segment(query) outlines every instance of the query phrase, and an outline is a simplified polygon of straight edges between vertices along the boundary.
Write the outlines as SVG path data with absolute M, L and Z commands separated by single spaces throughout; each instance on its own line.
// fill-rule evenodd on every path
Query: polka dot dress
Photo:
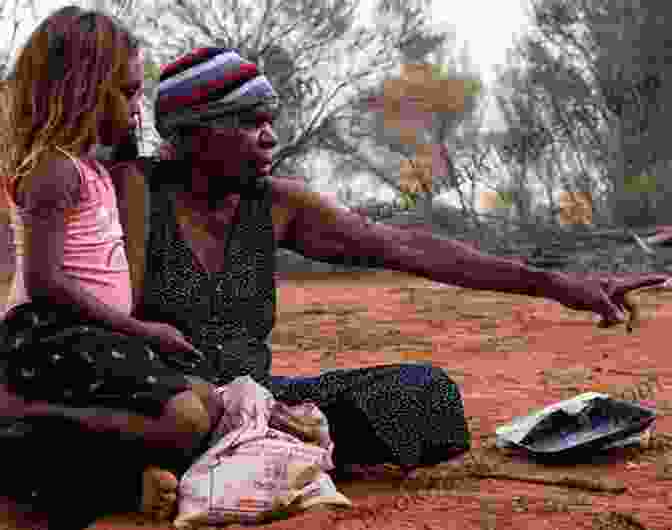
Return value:
M 427 364 L 406 364 L 328 372 L 318 377 L 298 378 L 272 377 L 271 389 L 277 398 L 288 402 L 313 401 L 323 410 L 329 421 L 331 434 L 335 444 L 334 461 L 337 466 L 356 464 L 370 465 L 386 463 L 393 463 L 409 468 L 436 464 L 469 449 L 470 440 L 458 387 L 443 370 Z
M 429 365 L 413 364 L 335 371 L 317 377 L 293 378 L 270 376 L 271 354 L 266 341 L 274 325 L 276 298 L 274 276 L 276 246 L 272 223 L 270 186 L 265 184 L 256 198 L 242 199 L 231 229 L 228 253 L 223 271 L 209 275 L 200 267 L 191 250 L 180 234 L 170 193 L 153 193 L 152 198 L 152 231 L 148 251 L 148 272 L 145 281 L 145 314 L 147 319 L 172 323 L 209 357 L 207 361 L 191 372 L 217 384 L 225 384 L 239 375 L 248 374 L 271 389 L 277 398 L 288 402 L 313 401 L 325 412 L 336 447 L 334 457 L 336 465 L 394 463 L 410 467 L 435 464 L 469 448 L 470 440 L 458 387 L 442 370 Z
M 223 269 L 213 274 L 208 274 L 197 261 L 190 247 L 181 234 L 176 221 L 174 195 L 169 189 L 153 192 L 151 203 L 151 232 L 147 252 L 147 270 L 143 298 L 143 319 L 169 323 L 180 329 L 187 339 L 206 355 L 207 361 L 191 368 L 189 375 L 197 375 L 215 384 L 226 384 L 239 375 L 249 375 L 262 384 L 267 383 L 271 362 L 271 351 L 266 341 L 274 325 L 276 297 L 274 275 L 276 249 L 271 214 L 271 194 L 267 184 L 263 183 L 256 197 L 242 198 L 229 230 L 229 244 Z

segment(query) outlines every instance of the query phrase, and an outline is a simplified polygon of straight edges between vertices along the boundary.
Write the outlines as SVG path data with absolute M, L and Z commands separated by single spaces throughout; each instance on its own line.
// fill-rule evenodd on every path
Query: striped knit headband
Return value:
M 155 107 L 155 115 L 156 129 L 164 139 L 172 139 L 181 129 L 201 125 L 210 121 L 264 104 L 275 108 L 278 104 L 278 96 L 266 77 L 260 74 L 255 64 L 242 58 L 235 50 L 218 48 L 200 48 L 162 68 Z

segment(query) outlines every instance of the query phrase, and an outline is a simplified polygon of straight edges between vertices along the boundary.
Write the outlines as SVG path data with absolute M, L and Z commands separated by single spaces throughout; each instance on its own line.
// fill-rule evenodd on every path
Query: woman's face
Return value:
M 107 116 L 102 120 L 99 133 L 101 143 L 105 145 L 116 145 L 129 136 L 130 132 L 137 127 L 138 123 L 137 121 L 141 111 L 141 103 L 144 81 L 144 58 L 142 53 L 138 52 L 131 57 L 126 70 L 119 81 L 117 88 L 128 105 L 129 113 L 127 117 L 124 117 L 127 123 L 120 123 L 119 120 L 111 116 Z
M 273 157 L 273 151 L 277 145 L 278 139 L 273 128 L 274 113 L 260 110 L 251 110 L 240 113 L 238 117 L 239 126 L 237 128 L 212 126 L 204 127 L 196 131 L 193 137 L 193 148 L 198 157 L 196 164 L 209 175 L 207 185 L 210 192 L 216 194 L 218 189 L 231 191 L 241 185 L 244 186 L 257 177 L 270 175 Z M 200 187 L 203 183 L 193 183 Z

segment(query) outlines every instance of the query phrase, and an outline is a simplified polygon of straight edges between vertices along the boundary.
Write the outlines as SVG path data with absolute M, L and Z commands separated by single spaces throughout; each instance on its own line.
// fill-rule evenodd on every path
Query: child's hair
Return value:
M 11 93 L 5 80 L 0 81 L 0 131 L 5 130 L 9 127 L 8 113 L 11 102 L 10 98 Z M 9 216 L 8 209 L 10 205 L 3 185 L 5 179 L 0 178 L 0 204 L 0 225 L 8 223 Z M 7 154 L 3 152 L 0 152 L 0 159 Z
M 129 106 L 118 85 L 130 61 L 139 50 L 139 42 L 122 23 L 110 15 L 73 6 L 56 10 L 34 30 L 19 55 L 6 83 L 8 95 L 2 98 L 2 103 L 9 102 L 0 118 L 9 125 L 0 127 L 0 175 L 5 177 L 5 190 L 13 200 L 20 180 L 31 172 L 42 158 L 57 147 L 78 155 L 98 142 L 100 119 L 107 118 L 122 127 L 129 122 Z

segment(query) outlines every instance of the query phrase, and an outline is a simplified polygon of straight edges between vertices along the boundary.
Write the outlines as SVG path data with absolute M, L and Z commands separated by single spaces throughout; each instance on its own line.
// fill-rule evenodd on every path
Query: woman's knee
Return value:
M 419 365 L 424 371 L 424 376 L 427 383 L 441 386 L 446 385 L 453 387 L 457 387 L 457 383 L 452 379 L 448 371 L 443 368 L 428 362 Z

